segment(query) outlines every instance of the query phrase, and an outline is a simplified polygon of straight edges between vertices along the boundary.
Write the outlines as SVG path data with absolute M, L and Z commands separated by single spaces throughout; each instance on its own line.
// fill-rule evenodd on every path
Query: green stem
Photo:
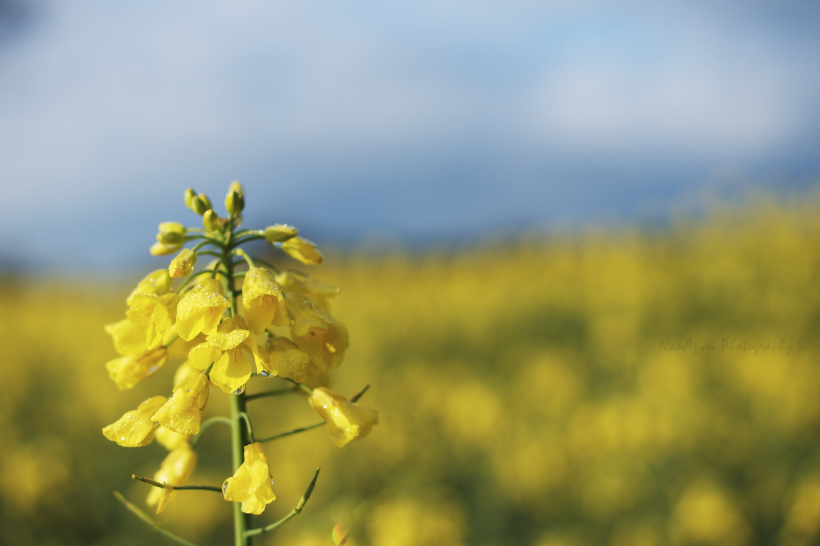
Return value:
M 123 497 L 118 491 L 114 491 L 115 498 L 120 502 L 131 512 L 150 526 L 156 531 L 162 534 L 180 544 L 187 546 L 198 546 L 193 543 L 186 540 L 176 535 L 165 529 L 157 523 L 152 520 L 146 513 Z
M 244 460 L 244 447 L 248 442 L 248 436 L 243 429 L 242 424 L 243 419 L 242 415 L 246 413 L 246 399 L 244 393 L 230 396 L 231 400 L 232 442 L 232 460 L 234 473 L 238 470 Z M 231 316 L 235 316 L 238 312 L 236 298 L 234 294 L 234 268 L 231 255 L 234 220 L 232 216 L 231 221 L 232 227 L 225 242 L 221 259 L 226 268 L 226 277 L 231 306 Z M 241 510 L 241 502 L 233 504 L 235 546 L 251 546 L 251 542 L 245 535 L 246 529 L 251 525 L 251 516 L 244 514 Z
M 166 344 L 162 346 L 162 348 L 167 349 L 179 338 L 179 335 L 176 335 Z
M 222 493 L 222 489 L 220 487 L 199 485 L 191 485 L 187 486 L 169 486 L 174 490 L 204 490 Z M 145 477 L 139 477 L 133 474 L 132 475 L 132 479 L 133 479 L 147 483 L 155 487 L 162 488 L 166 488 L 165 484 L 156 481 Z
M 254 267 L 254 263 L 250 257 L 244 250 L 238 248 L 232 252 L 236 255 L 244 259 L 250 269 Z
M 216 251 L 205 250 L 207 251 L 202 251 L 196 252 L 197 256 L 201 256 L 206 255 L 221 258 L 223 257 L 223 254 L 215 252 Z
M 326 424 L 327 422 L 323 421 L 318 423 L 305 427 L 298 428 L 287 432 L 278 434 L 267 438 L 258 439 L 256 442 L 263 443 L 285 437 L 302 432 L 316 428 Z
M 308 486 L 305 492 L 297 504 L 291 512 L 283 518 L 276 522 L 267 526 L 261 528 L 251 529 L 245 532 L 245 536 L 250 537 L 262 534 L 273 530 L 279 527 L 297 515 L 300 514 L 306 503 L 310 497 L 315 486 L 320 470 L 318 467 L 312 480 Z
M 359 393 L 358 393 L 351 398 L 350 401 L 355 403 L 357 401 L 369 390 L 370 386 L 368 383 Z
M 265 239 L 265 235 L 250 235 L 237 239 L 233 244 L 233 248 L 250 241 L 256 240 Z
M 267 397 L 282 395 L 293 393 L 299 390 L 298 387 L 288 387 L 290 388 L 281 389 L 265 392 L 255 394 L 246 396 L 246 401 L 249 401 Z
M 189 443 L 192 448 L 196 448 L 198 443 L 207 429 L 214 424 L 219 423 L 227 424 L 233 428 L 233 422 L 229 418 L 220 416 L 216 416 L 208 419 L 201 424 L 199 432 L 191 438 Z

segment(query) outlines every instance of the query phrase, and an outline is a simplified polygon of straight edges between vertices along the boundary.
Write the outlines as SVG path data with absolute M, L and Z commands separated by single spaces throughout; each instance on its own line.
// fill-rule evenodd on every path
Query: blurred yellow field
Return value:
M 626 229 L 496 243 L 469 250 L 334 256 L 311 274 L 343 287 L 332 309 L 351 331 L 351 346 L 333 388 L 349 396 L 372 384 L 362 403 L 380 409 L 381 421 L 368 438 L 338 449 L 322 428 L 273 442 L 268 450 L 277 500 L 258 521 L 271 522 L 291 511 L 317 466 L 323 467 L 319 483 L 304 513 L 287 526 L 254 544 L 333 545 L 331 534 L 337 523 L 353 531 L 348 544 L 383 546 L 582 546 L 815 544 L 820 530 L 820 203 L 758 201 L 652 232 Z M 171 381 L 176 364 L 122 394 L 108 378 L 103 364 L 115 356 L 102 325 L 121 319 L 130 285 L 119 287 L 7 277 L 0 288 L 0 332 L 5 362 L 0 371 L 5 390 L 0 400 L 0 543 L 12 545 L 134 545 L 165 541 L 113 500 L 113 489 L 142 505 L 150 486 L 130 480 L 130 474 L 152 475 L 165 453 L 158 445 L 123 450 L 104 438 L 99 430 Z M 212 492 L 183 491 L 157 520 L 202 546 L 230 542 L 230 505 Z M 304 396 L 293 395 L 256 400 L 250 410 L 265 436 L 317 421 Z M 231 474 L 226 432 L 214 429 L 201 443 L 200 462 L 190 483 L 219 484 Z M 208 414 L 227 414 L 227 396 L 214 390 Z M 280 384 L 280 380 L 255 378 L 247 390 L 255 392 Z

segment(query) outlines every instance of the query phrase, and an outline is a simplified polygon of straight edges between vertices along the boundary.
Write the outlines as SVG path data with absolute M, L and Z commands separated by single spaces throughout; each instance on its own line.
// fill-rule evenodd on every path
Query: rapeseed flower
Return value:
M 141 403 L 136 410 L 129 411 L 114 423 L 102 429 L 104 436 L 110 440 L 124 447 L 138 447 L 148 445 L 153 441 L 156 424 L 150 419 L 156 410 L 166 402 L 166 398 L 162 396 L 155 396 Z
M 317 376 L 320 372 L 319 368 L 313 363 L 308 355 L 300 350 L 294 342 L 284 337 L 271 337 L 266 342 L 263 353 L 263 358 L 268 364 L 267 369 L 269 373 L 284 378 L 288 378 L 299 383 L 303 382 L 309 377 Z
M 201 333 L 209 334 L 214 332 L 218 325 L 225 310 L 230 307 L 230 302 L 225 298 L 222 285 L 218 280 L 207 278 L 199 281 L 180 301 L 177 308 L 176 324 L 178 333 L 184 340 L 189 341 Z
M 161 269 L 152 272 L 140 281 L 135 289 L 131 293 L 125 302 L 130 307 L 134 305 L 132 298 L 137 294 L 149 294 L 162 295 L 168 293 L 172 288 L 172 280 L 167 269 Z
M 125 315 L 137 327 L 145 328 L 146 342 L 148 347 L 155 347 L 161 344 L 166 333 L 175 321 L 179 296 L 173 292 L 159 296 L 152 294 L 136 294 L 131 298 L 132 304 Z
M 187 443 L 170 452 L 162 462 L 160 468 L 154 475 L 152 479 L 167 486 L 162 488 L 152 488 L 146 500 L 149 506 L 157 505 L 157 514 L 162 512 L 170 499 L 179 493 L 171 488 L 185 485 L 195 467 L 197 460 L 197 456 Z
M 324 387 L 314 388 L 308 400 L 310 404 L 327 423 L 327 427 L 331 440 L 336 446 L 341 447 L 353 440 L 362 438 L 368 435 L 374 424 L 378 424 L 378 412 L 374 409 L 351 402 L 346 398 Z
M 226 500 L 242 503 L 241 508 L 242 512 L 257 515 L 262 513 L 267 505 L 274 501 L 276 497 L 272 490 L 272 479 L 270 473 L 267 456 L 261 443 L 257 443 L 244 446 L 244 461 L 233 476 L 225 481 L 223 485 L 223 495 Z
M 195 434 L 199 432 L 201 420 L 201 412 L 207 402 L 209 395 L 209 384 L 207 378 L 200 373 L 186 379 L 174 388 L 172 397 L 168 400 L 154 413 L 152 420 L 172 431 L 181 434 Z
M 341 292 L 339 288 L 314 278 L 304 273 L 292 270 L 287 270 L 278 275 L 277 279 L 285 292 L 297 292 L 309 298 L 319 305 L 327 313 L 331 312 L 328 298 L 337 296 Z
M 281 287 L 274 277 L 266 268 L 250 267 L 245 276 L 243 284 L 243 293 L 242 298 L 248 329 L 255 334 L 261 334 L 269 326 L 286 326 L 291 323 L 285 308 L 285 299 Z
M 116 358 L 109 361 L 105 365 L 110 377 L 116 384 L 120 390 L 126 390 L 131 388 L 143 379 L 152 376 L 163 368 L 168 359 L 168 351 L 163 348 L 157 348 L 148 350 L 136 355 L 132 355 Z
M 338 367 L 343 361 L 345 352 L 349 345 L 349 337 L 346 327 L 318 305 L 311 299 L 299 293 L 289 292 L 286 296 L 286 306 L 289 314 L 293 320 L 291 328 L 291 337 L 301 350 L 308 354 L 316 365 L 323 371 Z
M 204 370 L 214 363 L 209 375 L 211 381 L 225 392 L 230 393 L 238 390 L 245 385 L 251 375 L 252 367 L 246 355 L 252 355 L 259 374 L 265 370 L 265 364 L 259 351 L 255 341 L 241 316 L 235 316 L 222 322 L 219 327 L 217 332 L 207 336 L 207 341 L 193 348 L 189 354 L 189 364 L 194 368 Z

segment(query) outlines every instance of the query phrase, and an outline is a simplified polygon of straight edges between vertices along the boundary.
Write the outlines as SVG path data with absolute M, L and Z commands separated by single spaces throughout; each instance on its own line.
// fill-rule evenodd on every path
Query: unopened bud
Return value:
M 237 181 L 233 181 L 229 187 L 228 193 L 230 194 L 230 192 L 235 191 L 241 195 L 244 199 L 244 189 L 240 182 Z
M 164 245 L 169 246 L 180 245 L 184 242 L 187 229 L 181 224 L 174 222 L 164 222 L 159 225 L 157 240 Z
M 203 222 L 205 229 L 211 232 L 219 231 L 222 227 L 222 223 L 218 215 L 213 209 L 209 209 L 203 216 Z
M 227 195 L 225 202 L 225 206 L 230 215 L 233 216 L 237 215 L 243 211 L 244 207 L 244 198 L 241 193 L 234 190 L 230 190 Z
M 187 207 L 195 212 L 193 204 L 193 199 L 195 199 L 197 195 L 195 191 L 191 188 L 188 188 L 185 192 L 185 202 Z
M 150 254 L 154 256 L 160 256 L 172 254 L 178 250 L 179 250 L 179 246 L 166 246 L 159 242 L 153 244 L 150 248 Z
M 294 237 L 281 244 L 280 248 L 288 255 L 306 265 L 320 265 L 323 261 L 323 257 L 316 247 L 314 243 L 306 239 L 299 237 Z
M 209 204 L 208 205 L 204 199 L 203 201 L 203 195 L 199 195 L 192 198 L 192 204 L 191 208 L 197 215 L 202 215 L 211 208 Z
M 199 194 L 198 196 L 199 198 L 206 207 L 202 214 L 206 211 L 213 208 L 210 199 L 204 194 Z
M 197 260 L 197 255 L 191 250 L 186 248 L 181 250 L 179 254 L 173 259 L 169 266 L 170 277 L 179 278 L 189 277 L 192 273 Z
M 283 242 L 294 237 L 298 234 L 298 230 L 294 227 L 286 224 L 276 224 L 266 228 L 264 233 L 267 242 L 272 245 L 279 242 Z

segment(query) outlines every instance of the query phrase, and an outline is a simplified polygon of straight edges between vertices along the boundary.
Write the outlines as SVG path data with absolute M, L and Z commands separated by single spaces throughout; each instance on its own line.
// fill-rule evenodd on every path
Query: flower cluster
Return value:
M 141 447 L 156 440 L 170 451 L 153 478 L 139 478 L 156 486 L 147 499 L 160 513 L 181 488 L 203 488 L 220 490 L 226 500 L 241 504 L 241 512 L 259 515 L 275 497 L 264 443 L 292 432 L 256 441 L 246 403 L 245 387 L 251 379 L 277 377 L 286 381 L 290 392 L 309 392 L 308 402 L 326 423 L 331 440 L 339 446 L 367 435 L 378 420 L 378 413 L 327 389 L 333 370 L 342 364 L 349 342 L 347 328 L 331 314 L 330 301 L 340 290 L 299 271 L 281 271 L 263 260 L 249 256 L 240 246 L 261 239 L 305 265 L 320 265 L 324 258 L 313 243 L 299 236 L 294 227 L 278 223 L 263 230 L 240 229 L 245 201 L 244 188 L 234 181 L 226 198 L 227 218 L 220 218 L 207 196 L 188 189 L 185 195 L 186 206 L 202 217 L 203 228 L 191 228 L 175 222 L 161 223 L 151 254 L 159 256 L 176 253 L 168 268 L 149 273 L 128 296 L 126 318 L 105 327 L 119 356 L 105 364 L 110 377 L 122 391 L 160 372 L 171 360 L 185 360 L 177 367 L 171 391 L 152 397 L 102 430 L 105 436 L 123 447 Z M 202 431 L 220 421 L 234 427 L 234 472 L 221 489 L 204 486 L 185 486 L 197 462 L 196 444 Z M 213 385 L 231 397 L 232 416 L 202 419 Z M 197 260 L 205 255 L 216 259 L 198 270 Z

